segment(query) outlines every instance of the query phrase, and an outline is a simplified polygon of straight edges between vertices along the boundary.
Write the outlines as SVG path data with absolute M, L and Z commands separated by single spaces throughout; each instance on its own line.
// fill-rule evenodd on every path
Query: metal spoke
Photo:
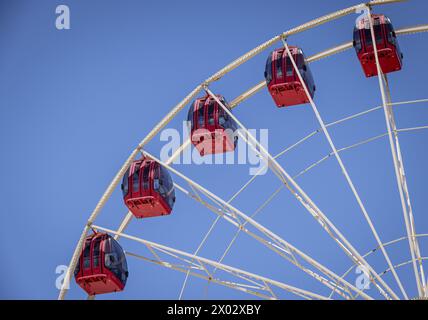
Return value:
M 146 156 L 158 162 L 171 172 L 178 176 L 187 182 L 191 184 L 203 194 L 212 200 L 216 201 L 220 204 L 220 208 L 207 207 L 215 213 L 220 214 L 229 222 L 251 235 L 257 239 L 255 235 L 251 233 L 234 220 L 227 216 L 225 216 L 223 211 L 221 208 L 223 206 L 227 208 L 242 219 L 266 236 L 272 241 L 276 242 L 279 249 L 282 249 L 282 253 L 288 256 L 288 261 L 293 261 L 290 255 L 297 255 L 305 261 L 325 274 L 336 281 L 338 280 L 338 276 L 327 268 L 292 245 L 265 227 L 255 221 L 236 208 L 226 202 L 214 194 L 192 180 L 147 152 L 143 151 Z M 304 271 L 323 283 L 327 285 L 324 279 L 312 271 L 298 266 Z M 346 287 L 354 291 L 362 292 L 354 286 L 342 280 L 340 282 Z M 189 192 L 175 183 L 178 190 L 182 191 L 197 201 L 197 197 L 192 196 Z M 265 241 L 264 244 L 271 248 L 274 247 L 273 244 Z M 331 286 L 331 281 L 327 283 Z M 369 300 L 369 296 L 365 295 Z
M 383 246 L 386 247 L 396 244 L 404 240 L 408 239 L 407 235 L 399 238 L 383 243 Z M 381 248 L 379 246 L 369 251 L 365 254 L 364 253 L 363 257 L 366 258 L 375 253 Z M 355 265 L 351 265 L 348 269 L 342 276 L 342 278 L 345 278 L 355 267 Z M 424 237 L 428 237 L 428 234 L 416 234 L 415 237 L 420 238 Z M 387 270 L 379 274 L 381 276 L 390 271 L 389 267 Z M 412 263 L 412 260 L 410 260 L 405 263 L 406 265 Z M 330 295 L 330 299 L 333 296 L 334 292 L 333 290 Z M 422 260 L 426 260 L 426 258 L 421 258 Z M 402 263 L 398 264 L 398 265 L 402 266 Z
M 404 171 L 404 167 L 400 150 L 398 138 L 396 132 L 393 136 L 393 132 L 396 128 L 392 109 L 388 104 L 389 103 L 384 85 L 384 76 L 380 65 L 375 35 L 371 13 L 371 8 L 367 6 L 368 18 L 376 65 L 378 75 L 378 79 L 387 128 L 391 152 L 393 160 L 396 178 L 400 196 L 407 234 L 409 238 L 409 244 L 418 291 L 421 297 L 424 293 L 424 286 L 421 284 L 424 283 L 425 279 L 421 280 L 421 274 L 420 274 L 416 264 L 416 258 L 420 261 L 418 256 L 419 250 L 416 242 L 412 210 L 409 194 L 407 188 L 407 184 Z M 422 267 L 421 270 L 423 272 Z
M 338 163 L 345 178 L 359 206 L 361 211 L 371 230 L 371 231 L 377 242 L 381 247 L 382 252 L 387 262 L 391 269 L 395 279 L 405 299 L 408 299 L 407 294 L 398 275 L 395 270 L 388 254 L 382 244 L 382 242 L 370 216 L 367 211 L 359 194 L 342 160 L 321 116 L 317 107 L 310 94 L 306 84 L 286 41 L 282 39 L 285 49 L 294 69 L 294 73 L 298 76 L 300 82 L 304 90 L 312 108 L 317 119 Z
M 320 128 L 308 134 L 304 137 L 299 140 L 286 148 L 274 156 L 275 160 L 282 156 L 294 149 L 322 131 Z M 381 110 L 383 106 L 379 106 L 357 113 L 335 121 L 326 124 L 326 127 L 334 126 L 367 114 L 377 110 Z M 248 187 L 257 178 L 264 168 L 262 167 L 257 171 L 255 175 L 250 178 L 241 188 L 239 191 L 234 194 L 233 199 L 234 199 Z M 397 102 L 389 104 L 392 106 L 398 106 L 411 104 L 428 102 L 428 99 L 419 99 L 417 100 L 413 100 Z M 398 132 L 403 131 L 410 131 L 422 129 L 426 129 L 428 126 L 422 126 L 418 127 L 397 129 Z M 295 178 L 296 176 L 292 177 Z
M 252 135 L 246 128 L 217 97 L 206 87 L 204 87 L 205 90 L 239 126 L 244 131 L 246 138 L 247 136 L 249 146 L 252 147 L 255 152 L 260 154 L 267 162 L 270 169 L 274 168 L 275 171 L 280 173 L 280 179 L 296 198 L 319 223 L 322 227 L 354 262 L 366 267 L 370 272 L 391 295 L 396 299 L 398 298 L 391 288 L 381 279 L 373 269 L 335 226 L 315 204 L 312 200 L 293 179 Z M 371 278 L 371 279 L 384 297 L 388 299 L 390 298 L 386 292 Z
M 281 282 L 277 281 L 240 269 L 223 264 L 218 263 L 209 259 L 194 255 L 186 252 L 153 242 L 123 233 L 118 233 L 115 231 L 99 226 L 94 226 L 100 230 L 115 235 L 119 235 L 120 237 L 135 241 L 163 252 L 168 252 L 176 257 L 180 256 L 189 261 L 194 260 L 199 262 L 222 270 L 231 274 L 238 275 L 251 281 L 253 279 L 270 284 L 291 293 L 299 293 L 317 299 L 327 299 L 327 298 L 312 292 L 288 285 Z

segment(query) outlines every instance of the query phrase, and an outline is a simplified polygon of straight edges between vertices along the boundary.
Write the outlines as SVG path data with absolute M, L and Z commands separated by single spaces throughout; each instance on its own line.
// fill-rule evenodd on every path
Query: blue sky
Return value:
M 272 1 L 268 2 L 226 1 L 205 2 L 197 1 L 44 1 L 0 0 L 0 141 L 2 147 L 0 195 L 2 200 L 0 241 L 3 258 L 0 268 L 0 299 L 53 299 L 57 297 L 55 267 L 68 263 L 86 220 L 110 181 L 130 152 L 164 115 L 199 83 L 243 53 L 281 32 L 317 17 L 354 4 L 359 1 Z M 406 235 L 387 138 L 342 153 L 343 159 L 382 239 L 387 241 Z M 381 104 L 377 78 L 364 78 L 354 51 L 349 50 L 334 57 L 310 64 L 317 88 L 315 100 L 322 116 L 327 123 Z M 371 250 L 376 244 L 335 160 L 331 158 L 296 180 L 361 253 Z M 339 274 L 347 269 L 351 262 L 288 191 L 283 191 L 255 219 Z M 269 129 L 269 152 L 275 154 L 317 128 L 317 122 L 309 105 L 280 109 L 275 107 L 267 91 L 263 90 L 233 111 L 248 128 Z M 212 212 L 177 191 L 177 203 L 171 216 L 132 222 L 127 233 L 190 252 L 194 251 L 215 217 Z M 239 238 L 224 263 L 323 294 L 330 293 L 317 282 L 243 233 Z M 128 257 L 130 275 L 125 292 L 100 296 L 99 299 L 176 299 L 185 275 Z M 390 75 L 392 99 L 398 101 L 427 98 L 426 82 L 428 41 L 426 33 L 398 38 L 405 58 L 403 70 Z M 428 131 L 422 130 L 399 135 L 418 233 L 428 232 L 428 221 L 425 203 L 428 154 L 426 150 Z M 223 198 L 228 198 L 249 178 L 247 165 L 177 165 L 178 169 Z M 355 14 L 290 38 L 288 43 L 302 47 L 310 55 L 350 40 Z M 268 50 L 211 86 L 212 90 L 231 100 L 262 79 Z M 381 110 L 331 129 L 332 139 L 339 148 L 387 131 L 383 114 Z M 318 135 L 278 160 L 292 176 L 331 151 L 325 138 Z M 377 7 L 373 11 L 389 15 L 396 28 L 426 23 L 427 1 L 414 0 L 407 3 Z M 280 184 L 273 174 L 261 177 L 232 203 L 250 215 Z M 191 279 L 184 295 L 185 299 L 252 298 L 242 293 L 212 284 L 207 288 L 205 281 Z M 217 261 L 234 233 L 234 228 L 221 221 L 200 255 Z M 428 125 L 427 104 L 396 107 L 396 120 L 399 128 Z M 116 189 L 96 223 L 109 228 L 117 228 L 126 212 L 120 192 Z M 69 5 L 71 13 L 71 30 L 55 29 L 55 7 L 61 4 Z M 407 243 L 402 241 L 388 250 L 394 264 L 411 259 Z M 408 265 L 397 271 L 411 297 L 416 295 L 415 279 Z M 379 273 L 386 269 L 386 261 L 378 254 L 368 260 Z M 124 240 L 120 242 L 125 249 L 137 253 L 148 254 L 140 245 Z M 180 129 L 187 112 L 187 106 L 168 127 Z M 163 144 L 157 136 L 146 148 L 157 155 Z M 85 298 L 85 293 L 73 283 L 68 298 Z M 398 293 L 398 289 L 390 273 L 384 279 Z M 421 238 L 422 255 L 427 255 L 427 241 Z M 352 272 L 348 280 L 353 283 L 357 275 Z M 373 290 L 369 291 L 375 298 L 380 296 Z M 283 298 L 292 297 L 276 292 Z

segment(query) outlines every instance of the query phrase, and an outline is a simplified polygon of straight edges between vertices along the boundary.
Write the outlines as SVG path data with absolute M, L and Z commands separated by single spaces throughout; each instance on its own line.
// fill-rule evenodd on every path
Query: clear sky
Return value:
M 314 18 L 354 4 L 358 1 L 214 1 L 154 1 L 0 0 L 0 142 L 2 153 L 0 160 L 1 233 L 0 298 L 55 299 L 58 293 L 55 283 L 57 266 L 68 263 L 86 220 L 111 180 L 131 151 L 164 115 L 199 83 L 240 55 L 277 34 Z M 388 241 L 406 235 L 387 137 L 342 153 L 343 160 L 383 241 Z M 380 105 L 381 98 L 376 78 L 365 79 L 353 49 L 310 65 L 317 87 L 315 101 L 325 121 L 329 122 Z M 257 217 L 258 221 L 339 274 L 344 272 L 352 263 L 288 191 L 283 190 Z M 362 254 L 377 246 L 335 160 L 331 158 L 296 180 Z M 310 105 L 277 109 L 267 91 L 263 90 L 233 111 L 248 128 L 269 129 L 269 151 L 274 155 L 319 127 Z M 215 218 L 213 213 L 177 191 L 177 200 L 172 216 L 133 221 L 127 233 L 190 252 L 194 251 Z M 330 294 L 326 288 L 246 235 L 241 234 L 224 263 L 325 295 Z M 129 257 L 130 276 L 125 292 L 100 296 L 99 299 L 177 299 L 185 275 Z M 427 232 L 426 190 L 428 153 L 427 148 L 428 131 L 421 130 L 401 134 L 400 139 L 418 234 Z M 399 37 L 404 57 L 403 70 L 389 76 L 394 101 L 428 98 L 426 87 L 428 34 Z M 176 165 L 178 169 L 227 200 L 249 178 L 247 165 Z M 302 47 L 308 56 L 350 40 L 356 15 L 351 15 L 315 29 L 291 37 L 288 43 Z M 380 110 L 330 129 L 332 137 L 338 148 L 387 132 L 383 112 Z M 213 90 L 231 100 L 262 79 L 268 50 L 211 86 Z M 292 176 L 330 152 L 326 139 L 320 134 L 278 160 Z M 407 3 L 377 7 L 373 11 L 389 15 L 396 28 L 426 23 L 427 2 L 423 0 L 414 0 Z M 249 215 L 281 184 L 273 174 L 267 174 L 259 179 L 232 203 Z M 192 278 L 184 294 L 185 299 L 220 298 L 252 298 L 243 293 L 198 280 Z M 234 229 L 223 220 L 199 255 L 217 261 L 234 234 Z M 402 128 L 428 125 L 427 103 L 396 107 L 397 127 Z M 95 223 L 116 229 L 127 211 L 118 188 Z M 71 13 L 71 30 L 57 30 L 55 8 L 61 4 L 69 5 Z M 396 269 L 410 296 L 416 296 L 416 284 L 410 265 Z M 391 259 L 396 264 L 410 259 L 407 241 L 388 248 Z M 120 244 L 128 251 L 148 256 L 147 249 L 123 239 Z M 379 273 L 388 267 L 379 253 L 367 259 Z M 180 129 L 187 112 L 187 106 L 168 127 Z M 86 294 L 73 282 L 68 298 L 84 298 Z M 157 155 L 164 142 L 156 137 L 146 148 Z M 384 279 L 399 294 L 397 286 L 389 272 Z M 420 239 L 422 255 L 427 255 L 428 240 Z M 354 283 L 358 275 L 352 272 L 347 280 Z M 279 298 L 293 297 L 277 291 Z M 380 297 L 372 288 L 368 293 Z

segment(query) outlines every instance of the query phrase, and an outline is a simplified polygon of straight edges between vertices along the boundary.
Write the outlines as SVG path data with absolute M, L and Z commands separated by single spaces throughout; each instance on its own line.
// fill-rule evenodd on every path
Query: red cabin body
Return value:
M 175 201 L 175 193 L 173 183 L 168 171 L 155 161 L 145 158 L 134 161 L 123 178 L 122 189 L 125 203 L 128 208 L 136 218 L 143 218 L 161 216 L 170 214 Z
M 90 295 L 92 295 L 122 291 L 125 287 L 128 274 L 126 259 L 123 251 L 119 244 L 111 237 L 107 234 L 103 233 L 96 233 L 87 237 L 84 243 L 80 257 L 74 273 L 77 284 Z
M 379 59 L 380 66 L 383 73 L 388 73 L 401 70 L 402 66 L 402 54 L 399 47 L 395 32 L 389 18 L 383 15 L 371 15 L 372 19 Z M 353 45 L 356 51 L 359 60 L 363 69 L 364 74 L 368 77 L 376 76 L 378 74 L 375 57 L 369 22 L 368 18 L 364 17 L 358 21 L 356 27 L 354 28 Z
M 265 73 L 265 77 L 268 89 L 275 103 L 279 107 L 297 105 L 310 102 L 291 61 L 288 56 L 284 47 L 273 51 L 269 56 L 266 63 Z M 307 64 L 303 52 L 299 47 L 289 46 L 290 51 L 302 77 L 312 98 L 314 95 L 315 87 L 312 75 L 308 65 Z
M 216 101 L 215 99 L 207 95 L 207 96 L 197 99 L 192 103 L 189 110 L 188 119 L 191 125 L 191 142 L 198 150 L 201 156 L 208 154 L 215 154 L 234 151 L 236 146 L 237 138 L 234 134 L 237 127 L 236 123 Z M 217 95 L 217 98 L 221 101 L 223 105 L 230 109 L 225 99 L 221 95 Z

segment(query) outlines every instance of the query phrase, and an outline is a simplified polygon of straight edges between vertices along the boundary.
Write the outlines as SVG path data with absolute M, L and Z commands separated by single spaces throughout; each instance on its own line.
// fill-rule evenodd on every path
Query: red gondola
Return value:
M 190 124 L 191 139 L 192 143 L 198 150 L 201 156 L 208 154 L 224 153 L 225 152 L 234 151 L 237 144 L 237 137 L 234 132 L 237 128 L 237 124 L 217 102 L 213 97 L 208 95 L 204 97 L 196 99 L 190 106 L 188 114 L 188 121 Z M 230 109 L 227 102 L 223 96 L 217 94 L 217 97 L 223 105 Z
M 383 15 L 375 15 L 371 15 L 372 19 L 378 53 L 379 61 L 383 73 L 388 73 L 401 70 L 402 66 L 402 60 L 403 56 L 400 50 L 395 32 L 389 18 Z M 376 76 L 378 73 L 375 59 L 374 50 L 368 17 L 364 17 L 359 20 L 354 28 L 353 37 L 353 45 L 366 77 Z
M 152 217 L 170 214 L 175 202 L 175 191 L 173 182 L 168 170 L 155 161 L 145 158 L 132 162 L 129 169 L 125 174 L 123 178 L 122 189 L 125 204 L 135 217 L 140 218 Z
M 268 89 L 275 103 L 279 107 L 289 106 L 308 103 L 309 101 L 304 89 L 289 57 L 284 47 L 273 51 L 269 56 L 266 62 L 265 72 L 264 75 Z M 302 49 L 293 46 L 289 46 L 290 51 L 302 77 L 309 91 L 312 98 L 316 89 L 310 68 L 306 62 Z
M 88 295 L 92 295 L 122 291 L 125 287 L 128 276 L 127 264 L 124 252 L 119 244 L 110 235 L 103 233 L 96 233 L 87 237 L 84 243 L 80 257 L 74 272 L 76 282 L 80 287 L 86 291 Z

